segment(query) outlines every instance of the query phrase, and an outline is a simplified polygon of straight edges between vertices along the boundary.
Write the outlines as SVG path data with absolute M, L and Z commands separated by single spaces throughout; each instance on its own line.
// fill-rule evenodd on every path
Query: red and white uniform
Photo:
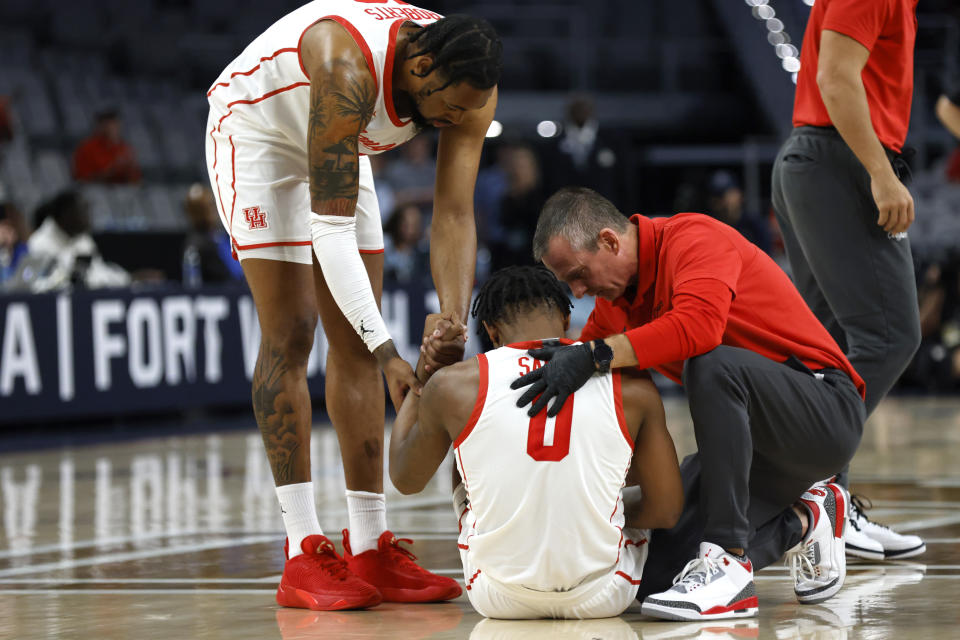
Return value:
M 539 342 L 511 345 L 477 356 L 480 369 L 480 389 L 470 420 L 454 444 L 457 464 L 464 482 L 460 495 L 454 495 L 461 528 L 459 542 L 469 600 L 483 616 L 502 618 L 589 618 L 619 615 L 635 598 L 647 551 L 646 532 L 625 529 L 621 490 L 632 459 L 633 443 L 623 417 L 619 373 L 593 377 L 567 401 L 557 418 L 546 418 L 546 411 L 532 419 L 515 404 L 522 390 L 510 390 L 510 383 L 519 376 L 543 365 L 526 353 Z
M 408 22 L 425 25 L 442 18 L 439 14 L 395 0 L 315 0 L 281 18 L 250 44 L 218 77 L 207 93 L 210 106 L 206 145 L 208 170 L 222 220 L 241 259 L 255 257 L 311 264 L 310 206 L 307 139 L 311 82 L 301 61 L 300 46 L 304 32 L 321 19 L 334 20 L 343 26 L 355 39 L 376 82 L 378 94 L 373 118 L 359 137 L 360 162 L 359 167 L 360 186 L 357 208 L 357 235 L 360 252 L 381 252 L 383 245 L 380 217 L 368 155 L 379 153 L 406 142 L 417 133 L 412 121 L 398 118 L 392 100 L 392 73 L 396 40 L 401 24 Z

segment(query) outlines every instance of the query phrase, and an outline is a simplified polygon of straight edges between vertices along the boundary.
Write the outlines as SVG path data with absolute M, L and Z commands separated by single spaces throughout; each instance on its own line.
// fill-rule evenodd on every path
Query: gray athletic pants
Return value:
M 916 286 L 909 238 L 892 239 L 876 222 L 878 216 L 868 173 L 834 128 L 804 126 L 795 128 L 776 158 L 772 176 L 772 200 L 797 288 L 820 321 L 830 331 L 866 384 L 866 414 L 871 414 L 908 365 L 921 340 Z M 846 486 L 846 468 L 841 481 Z
M 859 443 L 865 418 L 864 403 L 850 377 L 840 370 L 828 369 L 813 372 L 794 357 L 781 364 L 749 350 L 722 345 L 709 352 L 686 360 L 683 381 L 692 417 L 698 453 L 686 459 L 681 469 L 684 482 L 685 506 L 679 522 L 672 530 L 653 533 L 648 561 L 644 569 L 643 584 L 667 585 L 689 559 L 696 557 L 700 541 L 708 541 L 726 548 L 745 548 L 757 568 L 771 564 L 799 540 L 799 520 L 790 508 L 808 488 L 848 463 Z

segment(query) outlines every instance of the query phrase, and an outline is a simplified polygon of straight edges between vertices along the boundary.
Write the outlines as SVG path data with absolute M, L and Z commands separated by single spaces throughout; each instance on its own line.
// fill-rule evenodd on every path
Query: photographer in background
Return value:
M 41 205 L 36 212 L 35 218 L 40 224 L 28 241 L 29 257 L 34 260 L 45 261 L 49 268 L 38 270 L 44 275 L 25 285 L 34 293 L 66 288 L 70 286 L 92 288 L 124 287 L 131 283 L 131 276 L 121 267 L 103 260 L 90 233 L 90 223 L 87 204 L 77 191 L 67 190 Z
M 190 227 L 184 246 L 182 259 L 183 265 L 183 283 L 188 286 L 197 286 L 204 283 L 219 283 L 243 280 L 243 273 L 239 262 L 233 259 L 231 253 L 230 238 L 223 228 L 219 221 L 213 194 L 209 187 L 194 183 L 188 190 L 184 205 Z

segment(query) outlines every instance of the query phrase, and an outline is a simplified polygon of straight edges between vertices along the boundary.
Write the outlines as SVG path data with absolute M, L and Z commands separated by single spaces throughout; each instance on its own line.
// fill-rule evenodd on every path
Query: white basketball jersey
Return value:
M 373 118 L 359 137 L 359 152 L 370 155 L 388 150 L 412 138 L 418 132 L 411 121 L 399 119 L 394 108 L 392 94 L 392 73 L 397 35 L 401 25 L 406 22 L 425 25 L 440 19 L 442 15 L 396 0 L 315 0 L 281 18 L 250 44 L 218 77 L 207 93 L 212 110 L 222 115 L 221 122 L 231 115 L 231 129 L 244 132 L 254 138 L 278 139 L 306 153 L 310 90 L 310 80 L 300 58 L 299 49 L 304 32 L 319 20 L 328 19 L 338 22 L 351 34 L 359 47 L 376 82 L 378 94 Z
M 495 580 L 542 591 L 567 591 L 594 575 L 610 571 L 620 558 L 624 520 L 621 490 L 632 459 L 633 444 L 623 417 L 619 373 L 594 376 L 568 400 L 556 418 L 546 418 L 546 411 L 531 419 L 516 403 L 523 390 L 510 390 L 510 384 L 520 375 L 544 365 L 527 354 L 527 349 L 540 347 L 539 341 L 506 346 L 478 356 L 481 388 L 469 423 L 454 443 L 457 464 L 466 487 L 474 526 L 466 540 L 472 564 Z

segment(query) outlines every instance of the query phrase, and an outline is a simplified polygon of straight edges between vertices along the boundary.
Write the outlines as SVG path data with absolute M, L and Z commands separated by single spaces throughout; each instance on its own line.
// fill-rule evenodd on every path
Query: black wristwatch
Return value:
M 614 356 L 612 348 L 602 340 L 599 339 L 592 342 L 593 352 L 593 357 L 598 373 L 605 374 L 610 371 L 610 366 Z

